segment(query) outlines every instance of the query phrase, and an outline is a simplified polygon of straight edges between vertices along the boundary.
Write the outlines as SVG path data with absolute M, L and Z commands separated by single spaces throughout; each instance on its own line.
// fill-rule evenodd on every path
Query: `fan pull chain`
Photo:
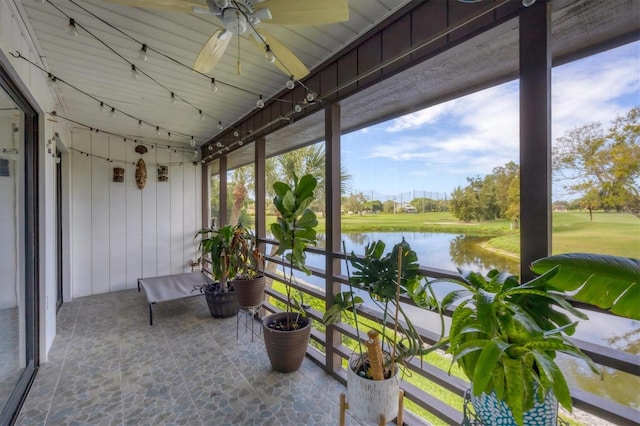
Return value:
M 241 70 L 240 51 L 240 41 L 241 37 L 239 35 L 235 38 L 237 38 L 237 74 L 239 75 L 241 74 Z M 240 25 L 239 22 L 239 13 L 237 16 L 238 25 L 238 29 Z

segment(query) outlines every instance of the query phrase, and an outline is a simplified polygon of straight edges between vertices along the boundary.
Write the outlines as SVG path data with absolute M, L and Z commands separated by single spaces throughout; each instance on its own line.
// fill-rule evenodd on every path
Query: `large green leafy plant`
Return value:
M 431 281 L 431 285 L 444 281 L 458 284 L 461 288 L 450 292 L 443 300 L 443 306 L 448 307 L 457 304 L 453 312 L 448 341 L 449 345 L 448 352 L 453 355 L 453 362 L 457 362 L 472 383 L 472 391 L 475 396 L 495 392 L 497 398 L 504 401 L 511 410 L 515 420 L 520 425 L 523 421 L 523 413 L 533 407 L 535 398 L 533 393 L 538 392 L 538 400 L 542 401 L 549 391 L 553 391 L 559 403 L 567 409 L 571 410 L 571 398 L 566 380 L 555 360 L 556 352 L 562 352 L 585 360 L 594 372 L 598 372 L 597 368 L 583 352 L 565 337 L 575 331 L 576 323 L 567 314 L 586 320 L 586 315 L 575 309 L 548 282 L 559 271 L 556 267 L 528 282 L 520 284 L 517 277 L 493 269 L 486 276 L 473 272 L 462 272 L 462 280 L 450 280 L 444 279 Z
M 256 254 L 252 241 L 252 236 L 248 229 L 239 224 L 234 226 L 230 225 L 223 226 L 216 230 L 206 229 L 200 231 L 195 235 L 201 237 L 199 248 L 203 255 L 209 255 L 211 262 L 211 272 L 214 279 L 218 281 L 222 292 L 228 292 L 230 287 L 227 282 L 241 276 L 250 276 L 257 272 Z
M 404 239 L 394 246 L 391 251 L 385 253 L 385 244 L 382 240 L 366 245 L 363 258 L 352 252 L 349 259 L 353 272 L 349 279 L 350 290 L 338 294 L 334 297 L 332 306 L 326 311 L 323 319 L 326 324 L 333 324 L 341 321 L 341 315 L 351 311 L 358 328 L 357 307 L 365 301 L 355 293 L 354 288 L 367 292 L 382 313 L 382 320 L 374 328 L 381 337 L 383 349 L 386 353 L 384 370 L 391 373 L 395 371 L 395 365 L 415 356 L 425 355 L 440 346 L 427 346 L 411 321 L 409 316 L 400 301 L 402 296 L 409 296 L 417 306 L 432 309 L 438 306 L 436 301 L 428 286 L 424 285 L 424 278 L 420 275 L 418 257 Z M 363 347 L 359 345 L 360 358 L 364 358 Z
M 295 278 L 293 274 L 293 267 L 297 268 L 310 275 L 310 271 L 306 266 L 306 256 L 305 249 L 310 245 L 315 245 L 317 238 L 316 227 L 318 223 L 315 213 L 309 208 L 314 199 L 314 191 L 317 185 L 317 179 L 308 173 L 299 179 L 294 174 L 292 186 L 284 182 L 277 182 L 272 185 L 276 195 L 272 201 L 279 214 L 276 222 L 272 224 L 270 228 L 273 235 L 279 244 L 275 254 L 281 255 L 289 262 L 289 271 L 283 263 L 283 275 L 288 299 L 293 306 L 301 315 L 305 315 L 302 300 L 302 293 L 299 291 L 300 301 L 293 297 L 293 292 L 295 285 Z M 291 305 L 287 303 L 287 312 L 291 312 Z M 289 323 L 288 328 L 295 327 Z

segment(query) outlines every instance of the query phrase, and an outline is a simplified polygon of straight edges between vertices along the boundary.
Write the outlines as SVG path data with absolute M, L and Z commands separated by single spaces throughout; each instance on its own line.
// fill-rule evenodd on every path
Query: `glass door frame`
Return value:
M 39 226 L 38 177 L 39 163 L 38 150 L 39 132 L 38 123 L 39 117 L 37 112 L 3 64 L 0 61 L 0 86 L 24 114 L 24 137 L 20 148 L 24 153 L 24 168 L 18 175 L 23 174 L 24 190 L 24 204 L 22 213 L 24 224 L 24 245 L 23 250 L 24 268 L 23 272 L 25 279 L 25 332 L 26 366 L 0 413 L 0 425 L 13 424 L 25 399 L 39 366 L 39 293 L 38 289 L 39 277 Z

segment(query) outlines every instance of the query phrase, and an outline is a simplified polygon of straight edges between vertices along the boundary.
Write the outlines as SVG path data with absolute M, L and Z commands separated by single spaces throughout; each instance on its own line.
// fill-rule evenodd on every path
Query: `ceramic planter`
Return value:
M 498 424 L 504 426 L 516 426 L 517 424 L 511 411 L 503 401 L 497 398 L 495 392 L 488 394 L 483 393 L 475 397 L 471 391 L 470 399 L 476 413 L 476 417 L 484 424 Z M 549 392 L 544 401 L 539 401 L 536 392 L 534 406 L 523 414 L 523 424 L 530 426 L 557 426 L 558 402 L 553 392 Z
M 356 374 L 351 367 L 347 369 L 347 401 L 349 408 L 349 412 L 358 419 L 367 424 L 379 424 L 380 416 L 384 415 L 387 422 L 391 421 L 398 416 L 399 406 L 400 384 L 401 380 L 398 367 L 396 368 L 395 375 L 388 379 L 377 381 L 362 377 Z M 354 359 L 352 358 L 349 363 L 350 366 L 354 364 Z
M 285 373 L 297 371 L 301 366 L 305 356 L 311 331 L 311 318 L 300 316 L 296 313 L 279 312 L 266 316 L 263 320 L 263 330 L 264 340 L 268 356 L 273 369 L 278 372 Z M 287 316 L 293 321 L 297 320 L 301 324 L 300 328 L 291 331 L 283 330 L 276 330 L 270 327 L 270 325 L 286 320 Z

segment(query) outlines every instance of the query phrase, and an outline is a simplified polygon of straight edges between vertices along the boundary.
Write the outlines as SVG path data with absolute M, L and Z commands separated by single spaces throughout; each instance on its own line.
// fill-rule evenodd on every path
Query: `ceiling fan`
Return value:
M 318 25 L 348 21 L 348 0 L 106 0 L 110 2 L 145 8 L 151 8 L 188 13 L 213 15 L 218 18 L 223 28 L 216 30 L 202 48 L 193 65 L 194 70 L 206 73 L 214 68 L 224 53 L 233 35 L 249 34 L 249 40 L 265 53 L 265 57 L 283 72 L 297 80 L 307 75 L 309 71 L 299 58 L 281 42 L 263 29 L 257 30 L 256 26 L 262 22 L 271 24 L 292 25 Z

